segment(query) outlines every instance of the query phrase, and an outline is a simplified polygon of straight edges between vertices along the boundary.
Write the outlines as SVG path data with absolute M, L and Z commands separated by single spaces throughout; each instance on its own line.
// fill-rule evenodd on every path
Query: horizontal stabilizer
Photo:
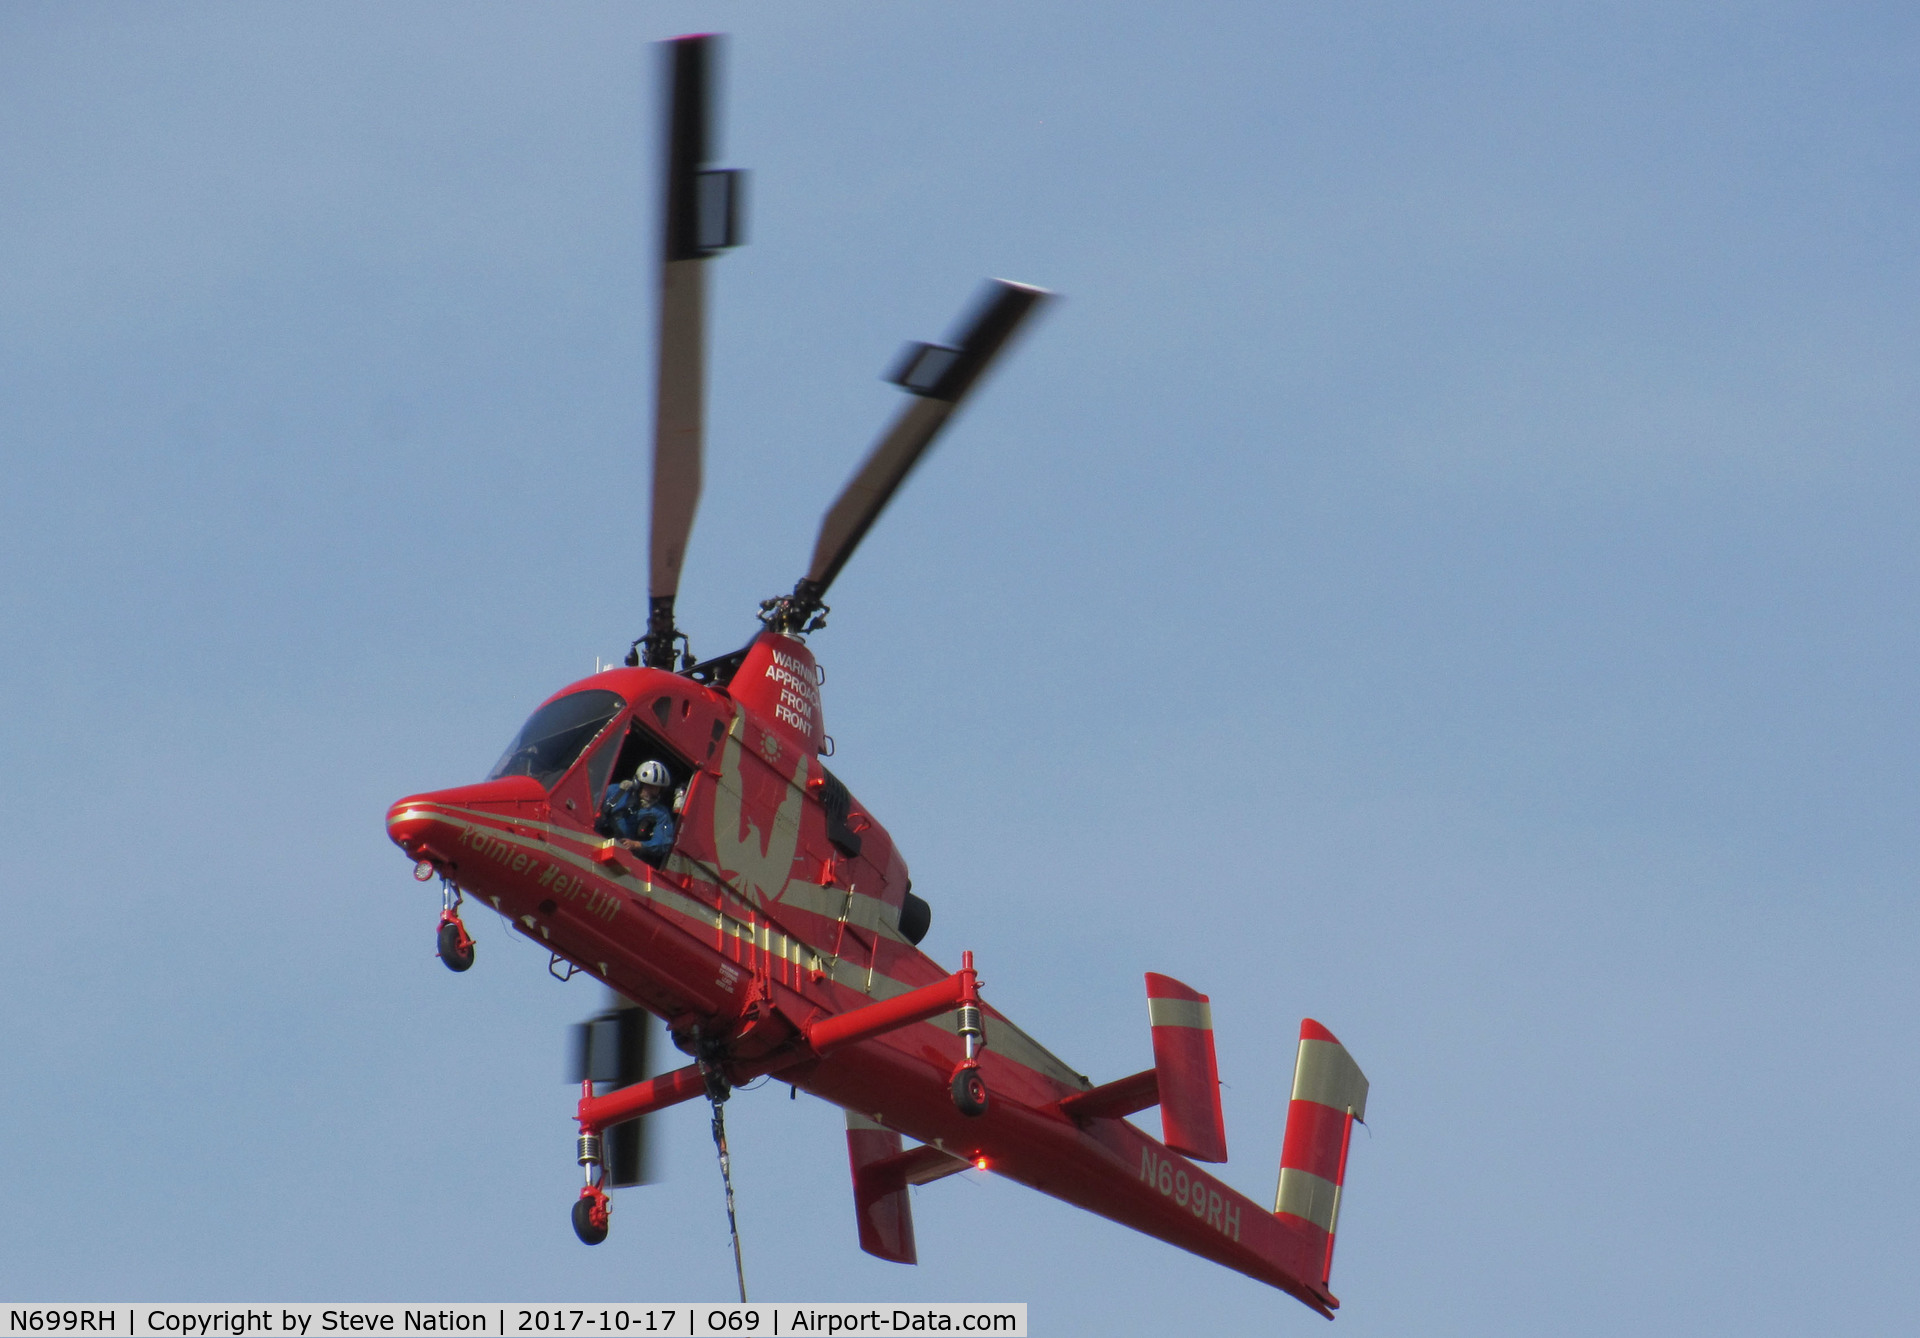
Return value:
M 1150 1069 L 1064 1098 L 1060 1102 L 1061 1110 L 1076 1121 L 1098 1118 L 1121 1118 L 1159 1104 L 1159 1082 L 1157 1069 Z

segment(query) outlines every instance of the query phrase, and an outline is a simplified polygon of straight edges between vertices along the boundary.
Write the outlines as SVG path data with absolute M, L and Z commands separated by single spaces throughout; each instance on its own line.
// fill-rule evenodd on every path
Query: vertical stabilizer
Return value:
M 893 1263 L 916 1264 L 917 1257 L 907 1181 L 902 1171 L 902 1136 L 850 1110 L 846 1114 L 848 1152 L 853 1181 L 860 1246 L 866 1252 Z
M 1275 1215 L 1298 1218 L 1326 1240 L 1319 1281 L 1328 1281 L 1352 1124 L 1364 1120 L 1369 1083 L 1335 1035 L 1309 1018 L 1302 1023 L 1275 1205 Z
M 1223 1162 L 1228 1159 L 1208 997 L 1169 977 L 1147 972 L 1146 983 L 1164 1143 L 1172 1149 L 1202 1162 Z

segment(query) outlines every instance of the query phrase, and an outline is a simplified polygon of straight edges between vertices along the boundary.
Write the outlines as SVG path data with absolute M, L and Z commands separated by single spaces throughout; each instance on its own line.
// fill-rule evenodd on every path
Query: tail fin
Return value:
M 1275 1215 L 1297 1218 L 1325 1237 L 1325 1250 L 1318 1281 L 1324 1285 L 1330 1276 L 1331 1260 L 1352 1125 L 1364 1121 L 1369 1084 L 1361 1070 L 1330 1031 L 1309 1018 L 1302 1023 L 1275 1205 Z
M 849 1110 L 846 1114 L 848 1154 L 853 1179 L 860 1246 L 864 1251 L 891 1262 L 914 1264 L 917 1260 L 911 1208 L 906 1181 L 896 1168 L 902 1153 L 901 1135 Z
M 1172 1149 L 1200 1161 L 1223 1162 L 1228 1159 L 1208 996 L 1202 995 L 1175 979 L 1154 973 L 1145 974 L 1164 1143 Z
M 864 1251 L 891 1262 L 914 1264 L 917 1259 L 908 1187 L 927 1184 L 968 1169 L 973 1163 L 926 1144 L 904 1150 L 900 1134 L 851 1110 L 846 1111 L 848 1152 L 853 1181 L 860 1245 Z

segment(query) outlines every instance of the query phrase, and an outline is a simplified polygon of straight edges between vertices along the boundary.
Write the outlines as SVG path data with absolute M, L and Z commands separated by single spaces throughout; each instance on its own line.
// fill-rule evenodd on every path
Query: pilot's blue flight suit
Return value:
M 641 807 L 638 784 L 625 787 L 614 783 L 608 786 L 602 802 L 600 820 L 595 826 L 602 834 L 639 843 L 639 854 L 649 863 L 657 865 L 671 850 L 675 835 L 675 826 L 672 814 L 664 804 Z

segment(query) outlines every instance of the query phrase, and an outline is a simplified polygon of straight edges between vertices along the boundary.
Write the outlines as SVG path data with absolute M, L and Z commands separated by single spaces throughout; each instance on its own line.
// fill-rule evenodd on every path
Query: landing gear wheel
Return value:
M 607 1238 L 609 1231 L 609 1218 L 605 1198 L 585 1194 L 574 1202 L 571 1213 L 573 1228 L 580 1241 L 588 1246 L 600 1244 Z
M 440 924 L 437 937 L 438 955 L 450 971 L 464 972 L 474 964 L 474 943 L 457 920 L 447 920 Z
M 964 1116 L 977 1117 L 984 1115 L 988 1108 L 988 1092 L 986 1083 L 978 1068 L 966 1067 L 956 1072 L 951 1083 L 951 1096 L 956 1107 Z

